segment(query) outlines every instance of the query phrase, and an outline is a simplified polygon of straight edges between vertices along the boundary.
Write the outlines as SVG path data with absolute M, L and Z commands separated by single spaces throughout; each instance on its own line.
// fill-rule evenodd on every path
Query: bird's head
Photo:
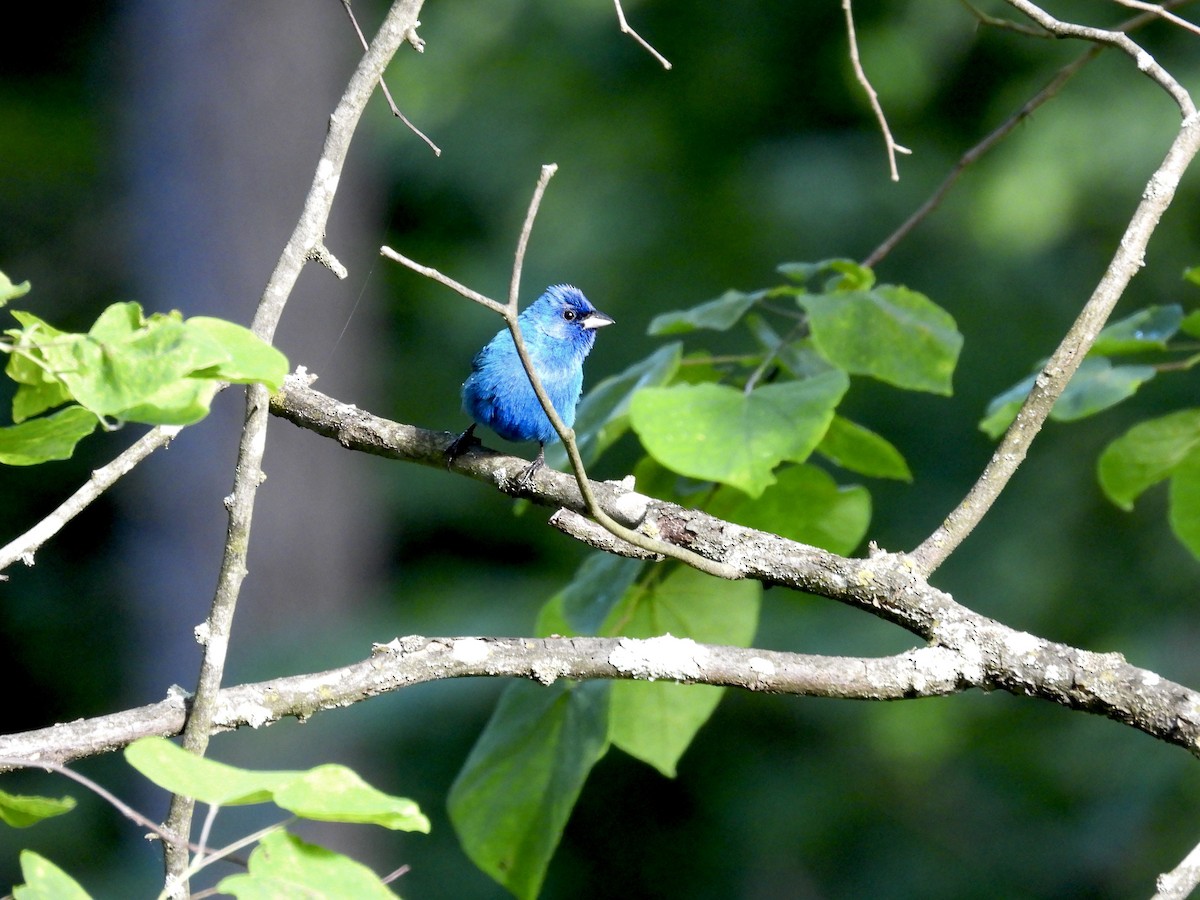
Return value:
M 595 330 L 615 322 L 611 317 L 597 310 L 578 288 L 568 285 L 555 285 L 550 287 L 520 315 L 523 329 L 530 326 L 552 338 L 568 341 L 590 348 L 595 338 Z

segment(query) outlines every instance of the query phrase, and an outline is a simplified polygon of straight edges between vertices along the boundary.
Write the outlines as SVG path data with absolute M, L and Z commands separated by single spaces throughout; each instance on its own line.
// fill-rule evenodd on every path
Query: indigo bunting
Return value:
M 538 456 L 520 476 L 517 484 L 525 485 L 544 463 L 544 446 L 558 437 L 540 404 L 523 367 L 510 332 L 503 328 L 472 360 L 472 371 L 462 386 L 462 408 L 475 422 L 446 449 L 447 465 L 480 440 L 473 435 L 477 425 L 486 425 L 507 441 L 522 442 L 536 440 L 539 444 Z M 560 418 L 570 428 L 574 422 L 577 403 L 582 392 L 583 362 L 595 343 L 595 329 L 614 323 L 612 318 L 594 308 L 581 291 L 571 285 L 553 285 L 519 315 L 518 322 L 533 367 Z

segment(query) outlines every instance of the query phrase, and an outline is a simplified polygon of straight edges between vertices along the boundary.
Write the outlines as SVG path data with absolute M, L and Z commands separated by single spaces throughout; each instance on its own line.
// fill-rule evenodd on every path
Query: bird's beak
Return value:
M 598 311 L 594 311 L 581 320 L 581 325 L 588 330 L 597 329 L 607 325 L 614 324 L 614 319 L 603 313 Z

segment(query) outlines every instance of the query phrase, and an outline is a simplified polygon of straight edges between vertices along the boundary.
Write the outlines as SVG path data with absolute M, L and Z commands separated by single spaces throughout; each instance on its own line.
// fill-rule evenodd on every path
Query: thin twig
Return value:
M 348 150 L 361 115 L 388 63 L 402 43 L 411 39 L 423 0 L 398 0 L 390 9 L 375 39 L 360 61 L 330 119 L 330 125 L 301 215 L 274 269 L 255 312 L 251 331 L 270 343 L 304 263 L 322 243 Z M 240 441 L 233 489 L 228 501 L 229 521 L 223 557 L 209 617 L 196 633 L 203 647 L 201 667 L 183 740 L 184 748 L 200 756 L 205 752 L 212 729 L 240 587 L 247 573 L 246 564 L 256 492 L 265 477 L 261 467 L 265 450 L 269 395 L 263 385 L 250 385 L 247 390 L 246 415 Z M 170 844 L 164 844 L 166 883 L 170 897 L 186 897 L 189 861 L 186 853 Z M 166 825 L 175 834 L 190 835 L 195 800 L 178 794 L 172 797 Z
M 631 37 L 646 50 L 667 70 L 672 69 L 672 64 L 636 31 L 627 22 L 620 0 L 614 0 L 620 30 Z
M 19 560 L 33 566 L 34 554 L 40 547 L 142 460 L 159 448 L 167 446 L 183 426 L 159 426 L 154 428 L 109 463 L 93 471 L 91 477 L 73 494 L 51 513 L 26 532 L 0 549 L 0 571 Z
M 99 796 L 125 817 L 139 826 L 147 829 L 163 840 L 165 844 L 181 846 L 186 852 L 187 844 L 185 840 L 157 824 L 117 797 L 101 785 L 62 764 L 47 760 L 31 760 L 9 757 L 0 757 L 0 769 L 25 768 L 40 768 L 67 777 Z
M 1154 172 L 1105 272 L 1089 300 L 1037 378 L 1034 386 L 978 480 L 946 519 L 911 555 L 926 577 L 962 542 L 987 512 L 1024 459 L 1031 444 L 1066 385 L 1086 355 L 1121 295 L 1144 261 L 1145 250 L 1161 216 L 1175 196 L 1182 175 L 1200 149 L 1200 116 L 1189 114 L 1158 169 Z
M 988 152 L 1031 115 L 1039 107 L 1057 95 L 1064 85 L 1084 67 L 1103 51 L 1104 47 L 1098 45 L 1091 48 L 1075 60 L 1058 71 L 1048 84 L 997 128 L 963 154 L 940 184 L 920 207 L 862 261 L 862 265 L 867 268 L 874 268 L 905 238 L 926 218 L 939 207 L 944 198 L 967 168 Z
M 1137 68 L 1165 90 L 1175 101 L 1185 119 L 1197 111 L 1189 94 L 1170 73 L 1157 63 L 1151 55 L 1122 31 L 1105 29 L 1062 21 L 1028 0 L 1005 0 L 1012 6 L 1023 13 L 1043 28 L 1061 38 L 1075 38 L 1113 46 L 1121 50 L 1135 62 Z
M 1054 36 L 1045 30 L 1006 19 L 991 16 L 980 10 L 967 0 L 961 0 L 962 4 L 976 17 L 981 24 L 1002 30 L 1010 30 L 1029 37 L 1054 40 Z
M 393 115 L 401 120 L 407 127 L 430 147 L 436 156 L 440 157 L 442 150 L 424 133 L 401 112 L 395 103 L 382 75 L 379 80 L 379 85 Z M 341 0 L 344 8 L 349 17 L 363 49 L 368 50 L 368 44 L 352 10 L 350 0 Z M 423 52 L 423 44 L 409 40 L 418 52 Z M 419 22 L 414 24 L 413 28 L 420 24 Z
M 1162 4 L 1150 3 L 1143 0 L 1114 0 L 1118 3 L 1128 8 L 1149 12 L 1154 16 L 1165 20 L 1194 33 L 1200 35 L 1200 27 L 1193 23 L 1171 12 Z
M 515 322 L 518 312 L 518 298 L 523 264 L 534 222 L 546 189 L 550 180 L 557 171 L 557 164 L 543 165 L 519 236 L 512 270 L 506 316 Z
M 909 148 L 899 145 L 894 139 L 875 90 L 866 75 L 860 60 L 853 17 L 852 0 L 842 0 L 842 7 L 844 12 L 849 41 L 849 55 L 856 78 L 865 91 L 880 127 L 886 144 L 891 180 L 899 181 L 899 174 L 896 159 L 897 152 L 907 155 L 912 152 Z
M 434 269 L 413 262 L 387 247 L 380 248 L 382 254 L 451 288 L 463 296 L 480 303 L 503 317 L 513 339 L 515 347 L 531 386 L 542 408 L 562 442 L 589 515 L 611 533 L 627 542 L 650 552 L 668 556 L 714 576 L 729 579 L 740 577 L 734 567 L 705 558 L 684 548 L 653 539 L 627 528 L 609 516 L 596 500 L 576 443 L 573 430 L 563 422 L 545 390 L 531 360 L 520 329 L 517 302 L 520 274 L 533 223 L 547 184 L 558 168 L 555 164 L 543 166 L 519 237 L 515 256 L 508 304 L 501 304 L 469 289 Z

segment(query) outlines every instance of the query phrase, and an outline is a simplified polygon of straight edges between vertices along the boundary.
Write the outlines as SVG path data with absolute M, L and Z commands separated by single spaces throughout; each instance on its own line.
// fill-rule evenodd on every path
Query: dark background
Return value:
M 403 49 L 387 76 L 398 105 L 445 150 L 439 159 L 373 100 L 354 143 L 326 241 L 352 273 L 344 283 L 310 265 L 277 338 L 290 360 L 320 374 L 317 388 L 385 416 L 445 431 L 463 428 L 457 392 L 473 352 L 500 326 L 488 312 L 376 256 L 383 242 L 492 296 L 505 295 L 517 233 L 541 164 L 558 162 L 524 267 L 526 302 L 550 282 L 571 281 L 614 318 L 587 364 L 590 384 L 657 349 L 644 327 L 656 313 L 775 283 L 778 262 L 865 256 L 927 196 L 962 154 L 1086 48 L 980 27 L 962 4 L 856 4 L 861 52 L 899 141 L 915 150 L 890 182 L 880 135 L 849 65 L 838 3 L 629 3 L 630 22 L 675 64 L 668 73 L 618 29 L 611 5 L 597 0 L 448 2 L 423 10 L 424 55 Z M 1185 753 L 1105 720 L 1006 695 L 974 693 L 943 699 L 878 705 L 729 693 L 670 781 L 613 750 L 593 773 L 550 871 L 545 897 L 1140 897 L 1200 839 L 1196 765 Z M 35 288 L 16 305 L 77 330 L 118 299 L 248 322 L 309 185 L 328 117 L 357 59 L 356 42 L 339 2 L 129 3 L 28 9 L 0 62 L 0 269 Z M 966 492 L 992 448 L 975 426 L 987 402 L 1049 353 L 1091 291 L 1179 121 L 1173 103 L 1125 58 L 1109 51 L 965 176 L 940 209 L 879 266 L 880 279 L 921 290 L 954 314 L 966 339 L 952 399 L 907 393 L 856 379 L 844 409 L 901 448 L 917 476 L 914 484 L 873 483 L 872 539 L 888 549 L 912 549 Z M 476 482 L 345 452 L 332 443 L 274 420 L 227 683 L 336 666 L 365 657 L 372 643 L 405 634 L 528 634 L 539 605 L 565 582 L 587 551 Z M 146 703 L 194 680 L 200 658 L 190 630 L 205 618 L 219 562 L 242 398 L 226 391 L 210 417 L 151 458 L 0 585 L 0 730 L 15 731 Z M 1126 656 L 1172 680 L 1198 685 L 1196 563 L 1169 535 L 1161 487 L 1125 515 L 1101 498 L 1093 471 L 1099 449 L 1135 421 L 1194 403 L 1194 375 L 1152 381 L 1134 401 L 1081 424 L 1050 424 L 993 512 L 933 579 L 972 609 L 1047 638 Z M 302 831 L 386 870 L 412 865 L 397 887 L 408 898 L 502 897 L 459 851 L 443 798 L 503 684 L 483 681 L 426 685 L 297 724 L 215 738 L 214 757 L 264 768 L 347 762 L 384 790 L 416 798 L 435 823 L 430 837 L 351 827 Z M 159 849 L 101 802 L 49 774 L 17 773 L 0 788 L 80 797 L 80 810 L 27 831 L 0 831 L 0 889 L 15 881 L 18 847 L 42 851 L 99 897 L 152 896 L 160 887 Z M 806 652 L 880 654 L 911 647 L 909 635 L 834 603 L 769 590 L 758 645 Z M 1181 270 L 1199 263 L 1196 177 L 1188 175 L 1117 315 L 1154 303 L 1198 304 Z M 0 472 L 5 541 L 29 528 L 142 429 L 91 437 L 72 461 Z M 1200 75 L 1195 36 L 1158 24 L 1138 36 L 1188 87 Z M 157 818 L 166 804 L 112 756 L 76 766 Z M 1121 20 L 1119 6 L 1060 2 L 1054 12 L 1098 25 Z M 217 841 L 273 819 L 263 810 L 220 813 Z M 592 477 L 622 477 L 637 457 L 628 440 L 597 464 Z M 384 6 L 358 0 L 363 29 L 371 35 Z

